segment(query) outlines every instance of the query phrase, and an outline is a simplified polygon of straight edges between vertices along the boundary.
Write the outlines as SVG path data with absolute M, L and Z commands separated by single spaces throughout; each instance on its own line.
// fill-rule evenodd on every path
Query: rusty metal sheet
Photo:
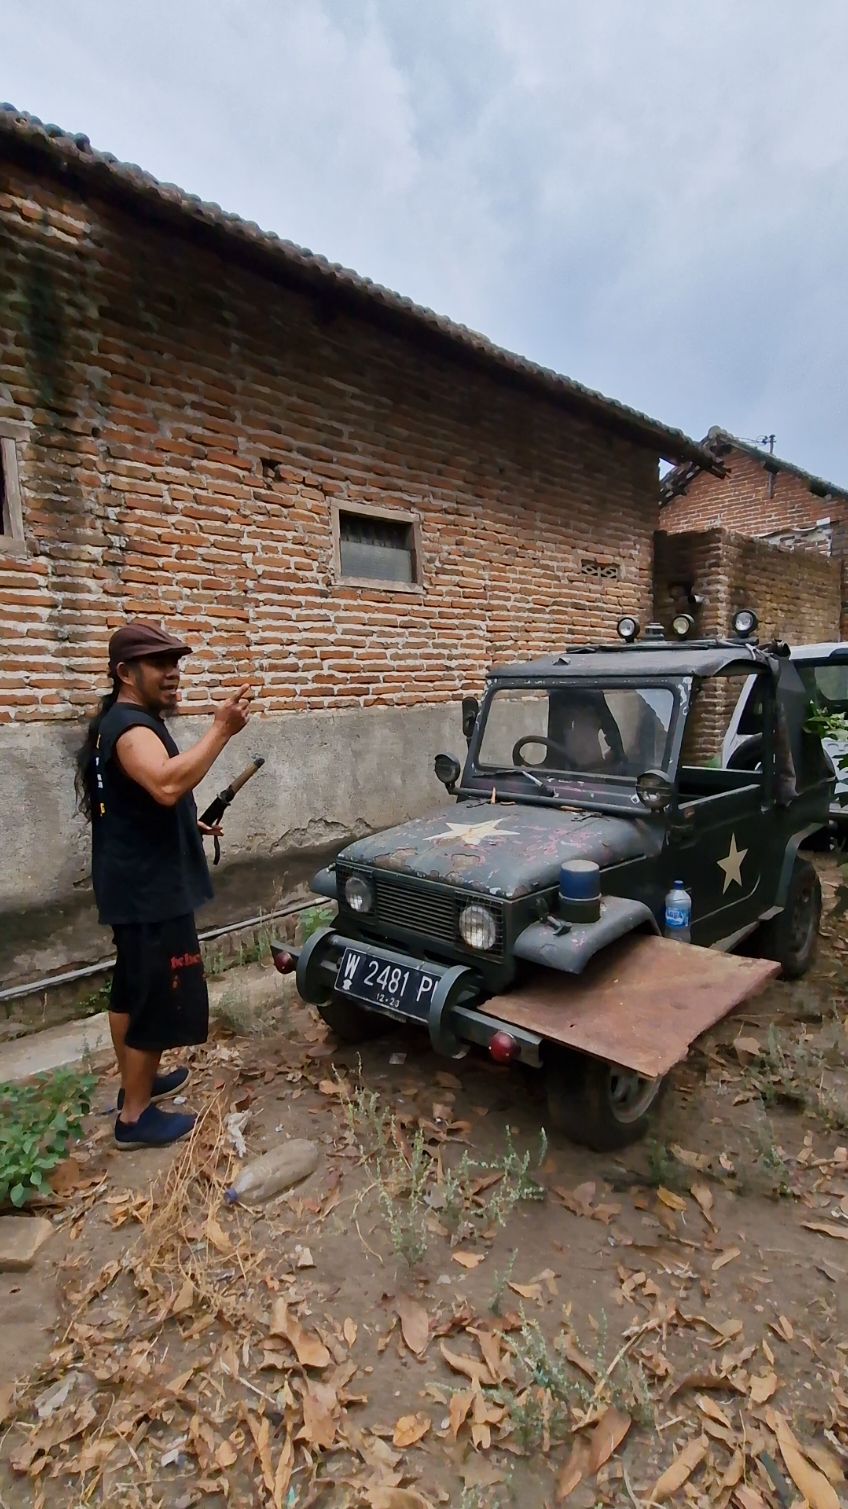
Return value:
M 742 1001 L 760 992 L 779 971 L 779 965 L 771 960 L 742 957 L 644 934 L 620 939 L 590 961 L 581 976 L 565 976 L 541 969 L 517 989 L 486 1001 L 485 1013 L 555 1041 L 649 1076 L 665 1073 L 684 1057 L 694 1039 L 725 1016 Z

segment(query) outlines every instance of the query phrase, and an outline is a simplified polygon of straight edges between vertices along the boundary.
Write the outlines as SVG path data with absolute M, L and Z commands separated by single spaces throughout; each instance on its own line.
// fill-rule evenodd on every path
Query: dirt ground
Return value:
M 394 1032 L 357 1050 L 337 1048 L 318 1019 L 281 980 L 278 1011 L 252 1036 L 220 1024 L 211 1043 L 193 1052 L 189 1104 L 203 1114 L 193 1140 L 165 1153 L 118 1153 L 110 1146 L 116 1083 L 109 1070 L 51 1212 L 57 1229 L 29 1274 L 0 1274 L 0 1506 L 273 1505 L 280 1509 L 550 1506 L 674 1502 L 785 1509 L 801 1499 L 820 1509 L 848 1502 L 842 1473 L 848 1459 L 848 1290 L 848 945 L 826 924 L 817 965 L 802 983 L 777 983 L 701 1041 L 675 1075 L 653 1138 L 619 1156 L 598 1156 L 543 1134 L 545 1107 L 534 1079 L 473 1056 L 450 1064 L 433 1056 L 423 1035 Z M 239 1126 L 251 1157 L 290 1137 L 315 1140 L 319 1165 L 306 1181 L 260 1208 L 222 1201 L 236 1166 Z M 836 870 L 827 858 L 820 863 L 827 898 Z

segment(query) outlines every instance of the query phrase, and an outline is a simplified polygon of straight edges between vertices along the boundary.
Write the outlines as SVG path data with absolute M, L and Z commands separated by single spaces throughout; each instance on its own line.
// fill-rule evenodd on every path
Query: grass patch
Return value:
M 343 1088 L 342 1100 L 350 1141 L 373 1170 L 380 1208 L 385 1219 L 395 1255 L 412 1266 L 426 1254 L 430 1232 L 435 1228 L 450 1236 L 453 1242 L 484 1234 L 505 1223 L 519 1201 L 545 1198 L 545 1191 L 530 1174 L 531 1153 L 518 1154 L 507 1131 L 505 1152 L 493 1162 L 471 1159 L 466 1151 L 455 1169 L 443 1169 L 440 1144 L 432 1151 L 419 1127 L 409 1137 L 395 1116 L 382 1102 L 378 1093 L 359 1085 L 355 1089 Z M 543 1162 L 547 1143 L 543 1132 L 537 1163 Z
M 0 1085 L 0 1206 L 8 1201 L 20 1208 L 32 1197 L 46 1193 L 49 1187 L 47 1176 L 66 1155 L 71 1141 L 81 1135 L 82 1119 L 90 1107 L 97 1076 L 71 1069 L 61 1069 L 25 1084 L 11 1083 Z
M 844 1067 L 846 1063 L 844 1033 L 840 1025 L 832 1024 L 815 1038 L 805 1033 L 798 1038 L 782 1038 L 772 1024 L 765 1047 L 747 1067 L 744 1075 L 747 1086 L 758 1094 L 764 1107 L 788 1105 L 816 1116 L 827 1129 L 841 1131 L 848 1129 L 848 1098 L 825 1082 L 829 1070 Z

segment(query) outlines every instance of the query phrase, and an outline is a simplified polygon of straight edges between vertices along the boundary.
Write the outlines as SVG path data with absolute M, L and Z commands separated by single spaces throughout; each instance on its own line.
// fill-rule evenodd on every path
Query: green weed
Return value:
M 300 913 L 299 922 L 299 938 L 300 944 L 305 943 L 309 936 L 320 928 L 330 925 L 333 921 L 335 914 L 333 906 L 317 904 Z
M 80 1135 L 83 1117 L 89 1109 L 96 1078 L 93 1074 L 70 1069 L 61 1069 L 25 1084 L 11 1083 L 0 1086 L 0 1206 L 8 1199 L 16 1207 L 22 1207 L 30 1196 L 45 1193 L 49 1186 L 47 1176 L 66 1154 L 71 1140 Z

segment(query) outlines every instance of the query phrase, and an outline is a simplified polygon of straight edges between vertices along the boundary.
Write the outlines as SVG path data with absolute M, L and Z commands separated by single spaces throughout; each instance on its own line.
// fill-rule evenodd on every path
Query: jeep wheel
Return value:
M 390 1020 L 378 1013 L 371 1012 L 337 992 L 328 999 L 316 1004 L 316 1009 L 323 1020 L 341 1042 L 358 1043 L 380 1036 L 389 1031 L 392 1025 Z
M 821 886 L 814 866 L 810 861 L 798 858 L 795 862 L 789 885 L 785 907 L 779 914 L 759 928 L 756 937 L 756 951 L 762 957 L 773 959 L 780 963 L 782 976 L 787 979 L 797 979 L 808 970 L 815 956 L 822 908 Z
M 571 1141 L 600 1152 L 621 1148 L 641 1138 L 648 1128 L 651 1115 L 661 1099 L 667 1081 L 664 1076 L 649 1078 L 579 1053 L 561 1049 L 549 1049 L 544 1069 L 550 1122 L 553 1128 L 565 1134 Z

